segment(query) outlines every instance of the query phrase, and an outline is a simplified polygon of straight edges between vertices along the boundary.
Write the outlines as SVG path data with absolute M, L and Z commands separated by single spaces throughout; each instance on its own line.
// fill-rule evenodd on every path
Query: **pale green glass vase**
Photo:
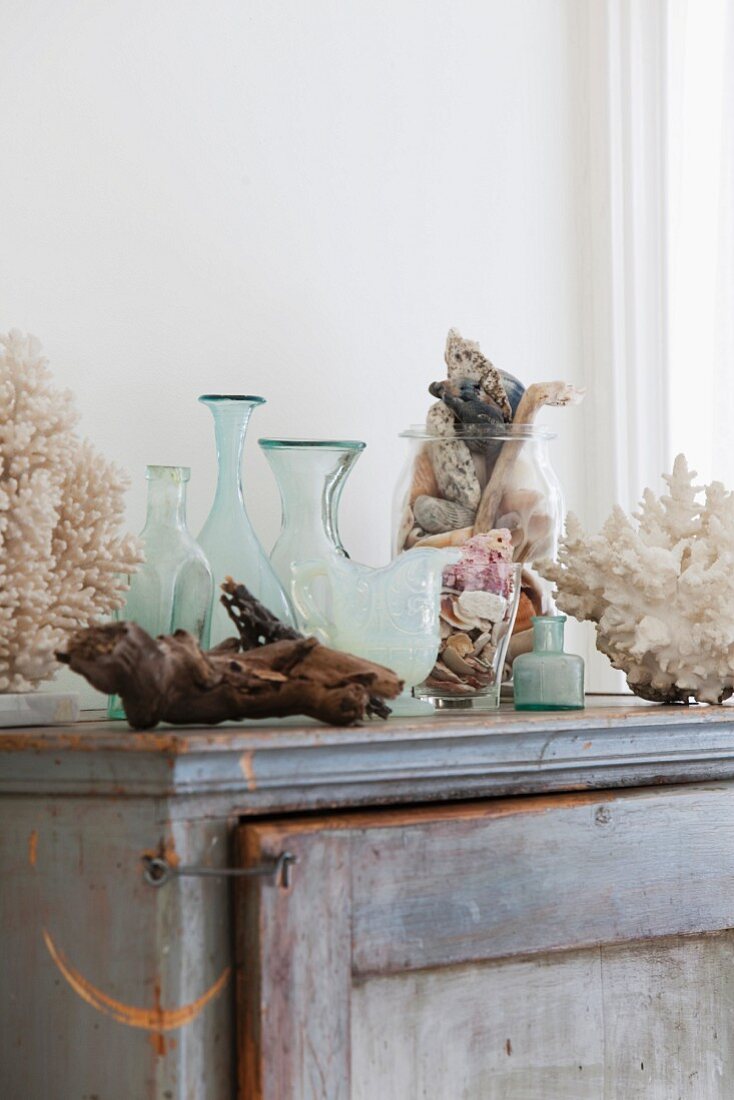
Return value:
M 226 638 L 236 636 L 236 631 L 220 600 L 220 586 L 227 576 L 247 586 L 251 593 L 282 621 L 291 626 L 295 625 L 290 602 L 253 529 L 245 506 L 241 475 L 242 452 L 251 412 L 265 401 L 262 397 L 243 395 L 203 395 L 198 399 L 209 408 L 214 418 L 218 465 L 218 478 L 214 502 L 198 540 L 210 563 L 214 577 L 215 587 L 211 624 L 211 645 L 217 645 Z
M 584 709 L 584 663 L 582 657 L 564 652 L 564 630 L 566 615 L 532 617 L 534 651 L 517 656 L 513 664 L 514 709 L 534 711 Z
M 204 649 L 208 647 L 213 587 L 213 577 L 205 554 L 189 532 L 186 521 L 186 488 L 190 475 L 188 467 L 147 466 L 148 489 L 146 521 L 140 536 L 144 547 L 145 561 L 140 570 L 132 576 L 125 606 L 117 618 L 135 622 L 153 637 L 180 629 L 189 631 Z M 109 717 L 125 718 L 119 697 L 111 696 L 108 706 Z
M 290 597 L 294 567 L 303 561 L 328 559 L 333 555 L 349 557 L 341 541 L 338 525 L 338 509 L 345 482 L 366 445 L 362 441 L 351 441 L 264 438 L 258 442 L 274 473 L 280 493 L 282 509 L 281 531 L 270 555 L 270 561 Z M 306 629 L 295 611 L 299 629 Z

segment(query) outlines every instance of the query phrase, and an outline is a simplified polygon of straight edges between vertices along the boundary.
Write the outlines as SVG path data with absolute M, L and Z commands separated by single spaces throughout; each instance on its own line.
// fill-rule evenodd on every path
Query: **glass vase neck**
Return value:
M 223 505 L 234 502 L 244 508 L 241 478 L 241 463 L 245 437 L 252 410 L 265 403 L 265 398 L 252 395 L 201 395 L 198 400 L 209 408 L 213 416 L 215 425 L 215 439 L 218 462 L 218 478 L 214 504 Z
M 566 616 L 536 616 L 532 618 L 533 636 L 533 652 L 539 652 L 564 653 L 564 631 Z
M 186 485 L 190 478 L 190 467 L 179 467 L 150 465 L 145 469 L 148 485 L 146 519 L 143 533 L 155 526 L 170 526 L 180 528 L 186 528 Z
M 261 439 L 259 443 L 275 475 L 280 492 L 282 509 L 282 531 L 289 530 L 301 540 L 311 541 L 308 536 L 325 538 L 338 553 L 346 555 L 338 530 L 338 507 L 346 480 L 354 464 L 365 447 L 362 441 Z

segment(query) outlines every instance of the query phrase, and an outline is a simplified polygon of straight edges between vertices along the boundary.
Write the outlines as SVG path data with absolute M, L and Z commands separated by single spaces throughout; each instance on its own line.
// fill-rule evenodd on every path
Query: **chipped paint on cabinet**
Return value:
M 231 1053 L 233 989 L 228 891 L 221 880 L 176 880 L 161 890 L 143 882 L 141 858 L 145 852 L 165 852 L 171 861 L 227 861 L 227 823 L 168 823 L 165 803 L 101 799 L 22 799 L 0 800 L 0 839 L 2 952 L 0 998 L 0 1095 L 21 1100 L 86 1100 L 94 1095 L 104 1100 L 231 1100 L 233 1072 Z
M 412 1100 L 557 1099 L 538 1082 L 555 1073 L 564 1100 L 575 1098 L 575 1072 L 583 1075 L 584 1100 L 723 1100 L 734 1070 L 730 1038 L 734 860 L 734 727 L 730 708 L 653 708 L 624 700 L 570 715 L 491 714 L 394 721 L 341 730 L 295 722 L 131 733 L 123 724 L 88 719 L 68 728 L 0 730 L 0 1098 L 6 1100 L 331 1100 Z M 274 857 L 286 847 L 299 857 L 290 887 L 212 878 L 175 878 L 159 889 L 143 882 L 141 857 L 161 854 L 172 864 L 220 867 Z M 239 916 L 235 937 L 231 907 L 235 894 Z

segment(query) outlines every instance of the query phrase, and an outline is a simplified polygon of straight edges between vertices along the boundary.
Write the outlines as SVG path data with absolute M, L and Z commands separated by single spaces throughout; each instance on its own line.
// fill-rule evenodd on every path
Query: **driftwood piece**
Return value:
M 474 533 L 483 533 L 493 529 L 497 512 L 511 472 L 524 442 L 521 438 L 513 441 L 511 437 L 503 445 L 481 498 L 474 525 Z M 563 406 L 580 403 L 585 391 L 564 382 L 547 382 L 530 385 L 521 398 L 512 425 L 520 427 L 531 425 L 542 406 Z
M 235 620 L 242 640 L 232 638 L 205 653 L 185 630 L 154 639 L 132 621 L 86 628 L 73 635 L 58 658 L 103 693 L 120 695 L 130 725 L 136 729 L 149 729 L 159 722 L 209 724 L 238 719 L 306 715 L 333 725 L 353 725 L 370 713 L 385 717 L 390 713 L 383 700 L 397 697 L 403 684 L 393 672 L 369 661 L 322 646 L 315 638 L 305 638 L 277 620 L 243 588 L 227 580 L 223 602 Z

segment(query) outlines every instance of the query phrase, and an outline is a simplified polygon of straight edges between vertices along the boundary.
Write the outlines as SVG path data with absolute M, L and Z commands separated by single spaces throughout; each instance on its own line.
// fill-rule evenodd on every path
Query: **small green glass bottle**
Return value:
M 533 651 L 518 656 L 513 663 L 514 706 L 516 710 L 542 711 L 584 709 L 584 662 L 580 656 L 564 653 L 564 629 L 566 615 L 533 617 Z

